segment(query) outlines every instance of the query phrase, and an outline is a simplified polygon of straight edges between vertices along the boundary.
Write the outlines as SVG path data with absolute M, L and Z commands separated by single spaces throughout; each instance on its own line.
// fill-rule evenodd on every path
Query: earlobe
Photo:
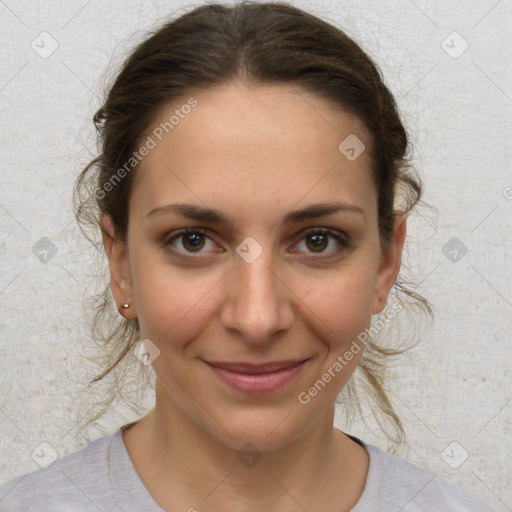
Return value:
M 395 283 L 399 274 L 404 243 L 406 235 L 406 213 L 402 211 L 396 211 L 393 237 L 387 250 L 381 254 L 381 259 L 377 276 L 375 297 L 372 314 L 378 314 L 386 307 L 390 290 Z
M 131 314 L 133 309 L 133 297 L 128 256 L 125 243 L 115 236 L 115 232 L 112 220 L 109 216 L 103 216 L 100 223 L 105 250 L 109 261 L 111 290 L 119 312 L 124 317 L 130 319 L 136 316 Z

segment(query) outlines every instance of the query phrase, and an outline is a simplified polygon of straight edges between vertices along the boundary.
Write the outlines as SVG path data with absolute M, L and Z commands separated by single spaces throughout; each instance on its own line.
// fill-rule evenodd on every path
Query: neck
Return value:
M 355 505 L 364 488 L 368 465 L 368 456 L 365 449 L 333 427 L 334 406 L 307 431 L 296 435 L 290 442 L 266 449 L 250 446 L 244 451 L 234 446 L 228 446 L 217 437 L 187 416 L 158 389 L 156 407 L 124 434 L 125 444 L 139 476 L 157 502 L 164 508 L 175 510 L 177 503 L 191 511 L 238 510 L 242 512 L 260 510 L 285 512 L 290 511 L 319 509 L 318 503 L 339 503 L 343 498 L 348 506 Z

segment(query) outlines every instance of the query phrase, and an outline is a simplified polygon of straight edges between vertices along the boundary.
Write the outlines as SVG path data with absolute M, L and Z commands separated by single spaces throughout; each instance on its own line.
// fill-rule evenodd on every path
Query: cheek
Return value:
M 305 303 L 310 309 L 328 328 L 331 347 L 341 349 L 369 325 L 372 314 L 375 280 L 373 273 L 352 268 L 332 274 L 307 290 Z
M 224 285 L 222 281 L 228 271 L 227 267 L 178 267 L 167 262 L 158 249 L 141 244 L 130 255 L 133 282 L 134 302 L 143 339 L 148 338 L 161 347 L 172 350 L 186 344 L 201 333 L 222 309 Z M 368 326 L 372 315 L 377 263 L 374 256 L 375 247 L 368 242 L 336 269 L 295 269 L 284 271 L 283 280 L 290 283 L 293 292 L 288 299 L 295 304 L 299 322 L 304 321 L 322 338 L 329 339 L 329 344 L 340 349 Z
M 215 295 L 215 286 L 222 280 L 223 273 L 209 270 L 192 269 L 188 271 L 168 265 L 156 264 L 139 264 L 135 258 L 133 288 L 135 303 L 141 331 L 141 337 L 150 339 L 159 346 L 167 345 L 171 348 L 177 346 L 181 340 L 192 339 L 195 333 L 200 331 L 211 316 L 214 306 L 212 301 Z

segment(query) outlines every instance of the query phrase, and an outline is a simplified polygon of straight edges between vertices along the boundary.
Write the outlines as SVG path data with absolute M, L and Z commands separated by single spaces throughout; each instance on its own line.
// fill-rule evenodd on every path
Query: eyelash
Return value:
M 322 227 L 312 227 L 314 228 L 309 228 L 302 232 L 302 236 L 299 241 L 301 241 L 309 236 L 316 235 L 330 236 L 339 244 L 338 248 L 334 250 L 335 254 L 350 247 L 350 243 L 346 235 L 334 229 Z M 208 230 L 201 228 L 187 228 L 170 233 L 171 236 L 166 237 L 162 246 L 169 247 L 172 252 L 179 257 L 186 258 L 198 258 L 201 252 L 196 253 L 179 251 L 171 247 L 171 243 L 175 240 L 191 234 L 200 234 L 208 237 Z M 322 259 L 326 257 L 321 255 L 325 252 L 315 253 L 312 252 L 313 255 L 317 254 L 321 256 L 314 256 L 310 259 Z M 295 253 L 299 251 L 291 251 Z

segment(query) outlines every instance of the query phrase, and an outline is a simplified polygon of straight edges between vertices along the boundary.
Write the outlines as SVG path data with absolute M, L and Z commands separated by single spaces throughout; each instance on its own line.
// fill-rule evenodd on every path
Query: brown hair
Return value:
M 377 67 L 359 46 L 340 29 L 288 3 L 242 1 L 235 5 L 205 4 L 168 22 L 137 46 L 125 62 L 109 90 L 103 105 L 95 114 L 94 121 L 99 138 L 100 154 L 90 162 L 78 177 L 74 188 L 75 215 L 84 234 L 104 256 L 102 245 L 87 235 L 84 226 L 93 227 L 96 237 L 101 216 L 106 214 L 112 218 L 116 236 L 125 242 L 127 233 L 129 196 L 137 169 L 137 164 L 105 194 L 106 186 L 133 155 L 160 107 L 195 90 L 223 84 L 240 79 L 252 85 L 288 84 L 311 93 L 359 117 L 364 123 L 372 138 L 373 174 L 378 195 L 378 219 L 381 244 L 384 249 L 392 238 L 397 197 L 404 201 L 402 209 L 409 212 L 419 203 L 423 187 L 405 153 L 410 149 L 407 135 L 398 113 L 396 104 Z M 129 354 L 140 339 L 138 320 L 120 319 L 111 299 L 109 284 L 95 302 L 96 312 L 93 324 L 93 339 L 103 343 L 105 361 L 103 371 L 90 382 L 98 382 L 115 370 L 115 376 L 102 411 L 127 389 L 129 379 L 138 393 L 142 387 L 139 369 L 148 377 L 149 371 Z M 370 338 L 363 357 L 354 375 L 363 380 L 358 387 L 367 391 L 394 429 L 394 437 L 387 432 L 388 438 L 399 444 L 405 437 L 404 429 L 383 386 L 387 359 L 408 349 L 382 347 Z M 405 294 L 412 306 L 432 314 L 428 301 L 405 286 L 400 276 L 395 285 L 397 300 L 404 305 Z M 348 411 L 352 397 L 362 414 L 355 383 L 352 377 L 341 394 L 349 397 L 344 408 Z

